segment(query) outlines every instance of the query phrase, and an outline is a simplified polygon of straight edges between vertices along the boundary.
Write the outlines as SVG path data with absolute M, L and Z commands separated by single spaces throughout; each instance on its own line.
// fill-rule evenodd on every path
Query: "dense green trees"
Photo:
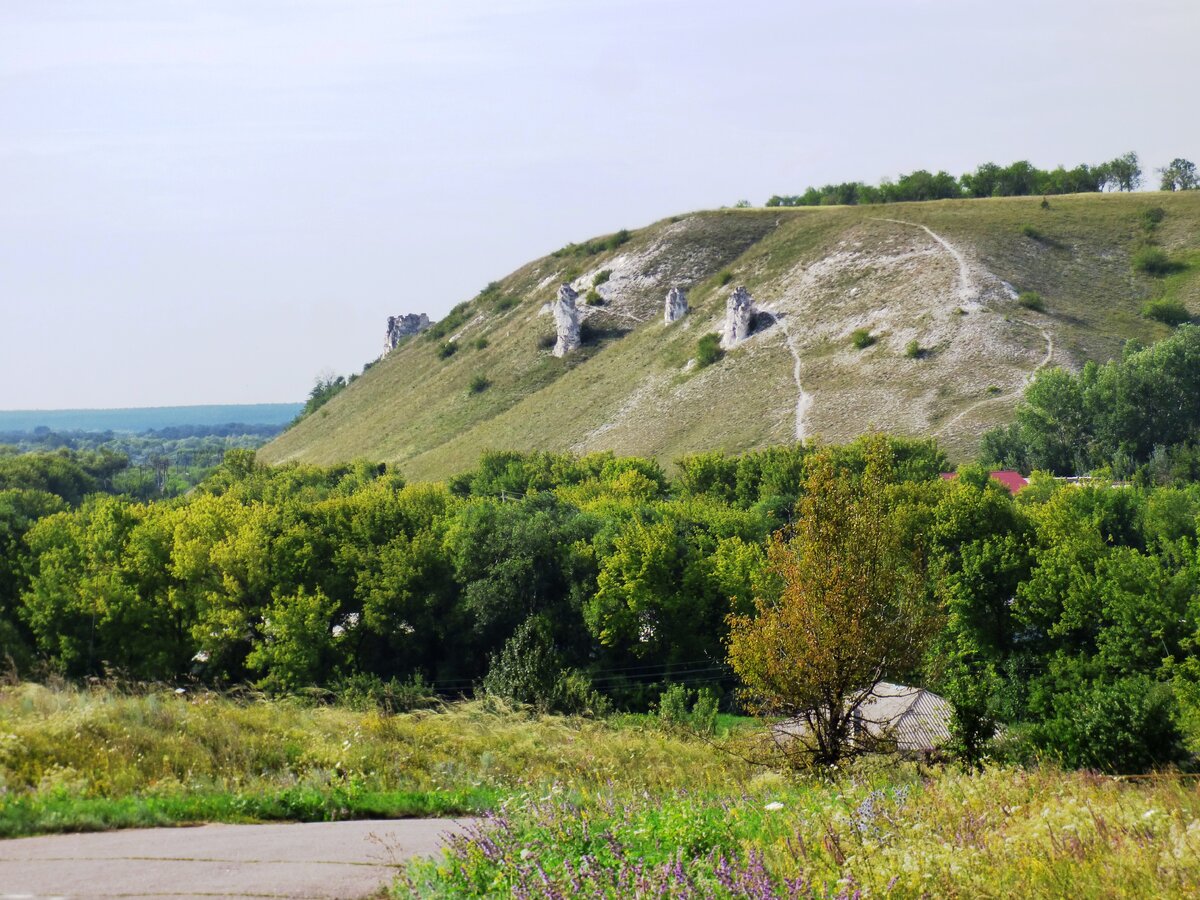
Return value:
M 1176 158 L 1167 166 L 1159 170 L 1161 178 L 1160 189 L 1165 191 L 1194 190 L 1200 187 L 1200 178 L 1195 163 L 1183 158 Z
M 884 666 L 884 677 L 920 679 L 954 702 L 957 746 L 971 760 L 995 752 L 1056 754 L 1070 764 L 1125 771 L 1169 763 L 1200 749 L 1200 540 L 1200 455 L 1193 449 L 1200 416 L 1200 329 L 1183 326 L 1168 340 L 1074 375 L 1051 369 L 1031 385 L 1014 427 L 988 437 L 997 458 L 1071 473 L 1100 464 L 1134 479 L 1068 483 L 1040 473 L 1016 499 L 978 467 L 945 482 L 946 460 L 933 441 L 886 440 L 887 474 L 869 468 L 882 439 L 826 448 L 797 444 L 737 455 L 702 453 L 679 459 L 672 477 L 651 459 L 489 452 L 475 469 L 444 484 L 410 484 L 380 464 L 261 467 L 249 451 L 231 451 L 215 473 L 186 497 L 146 504 L 87 490 L 92 484 L 58 459 L 27 459 L 7 471 L 8 486 L 25 474 L 40 488 L 0 488 L 0 651 L 25 671 L 40 666 L 78 678 L 114 669 L 139 679 L 198 678 L 212 685 L 248 681 L 277 692 L 356 679 L 396 686 L 420 676 L 444 694 L 486 689 L 553 710 L 648 709 L 666 682 L 733 687 L 724 664 L 728 614 L 745 615 L 782 589 L 768 551 L 781 528 L 812 529 L 826 516 L 811 497 L 814 471 L 845 488 L 837 495 L 854 507 L 885 509 L 898 546 L 918 549 L 926 575 L 922 594 L 942 624 L 922 665 Z
M 1011 426 L 985 434 L 981 450 L 984 461 L 1022 469 L 1041 469 L 1064 475 L 1081 474 L 1106 465 L 1122 478 L 1135 475 L 1162 482 L 1180 478 L 1189 479 L 1196 462 L 1196 442 L 1200 429 L 1200 328 L 1183 324 L 1168 338 L 1147 349 L 1130 343 L 1122 357 L 1100 366 L 1090 362 L 1078 375 L 1059 369 L 1041 370 L 1027 390 Z
M 933 173 L 923 170 L 901 175 L 894 181 L 886 180 L 875 186 L 859 182 L 849 182 L 808 188 L 803 194 L 788 196 L 773 195 L 766 203 L 767 207 L 782 206 L 854 205 L 946 199 L 1064 194 L 1110 190 L 1133 191 L 1141 185 L 1142 172 L 1137 155 L 1130 152 L 1108 162 L 1093 166 L 1083 164 L 1070 169 L 1060 166 L 1052 170 L 1041 170 L 1024 159 L 1003 167 L 989 162 L 957 178 L 943 171 Z M 1184 184 L 1195 186 L 1194 166 L 1189 170 L 1187 160 L 1175 160 L 1163 173 L 1163 190 L 1183 189 Z

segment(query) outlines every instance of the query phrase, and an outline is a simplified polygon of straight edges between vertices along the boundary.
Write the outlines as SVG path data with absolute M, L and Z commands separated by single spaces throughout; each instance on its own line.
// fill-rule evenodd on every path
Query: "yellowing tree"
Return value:
M 922 659 L 935 619 L 927 598 L 921 557 L 903 522 L 903 510 L 890 500 L 892 457 L 885 439 L 873 439 L 867 449 L 865 471 L 860 475 L 836 466 L 827 451 L 819 454 L 812 462 L 796 525 L 773 536 L 768 558 L 776 589 L 755 597 L 756 615 L 730 615 L 729 662 L 743 683 L 742 697 L 749 710 L 762 717 L 785 717 L 793 726 L 773 729 L 779 746 L 793 763 L 834 764 L 869 747 L 853 734 L 854 715 L 885 676 L 898 678 L 913 670 Z

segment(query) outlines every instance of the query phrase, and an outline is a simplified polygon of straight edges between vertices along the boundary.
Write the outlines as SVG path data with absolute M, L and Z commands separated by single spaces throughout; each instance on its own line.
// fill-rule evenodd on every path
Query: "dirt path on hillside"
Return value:
M 438 852 L 445 836 L 461 827 L 453 820 L 415 819 L 294 824 L 230 825 L 126 830 L 100 833 L 56 835 L 0 841 L 0 900 L 23 898 L 247 898 L 357 898 L 375 894 L 393 881 L 399 864 L 409 858 Z
M 954 425 L 964 417 L 986 406 L 1003 402 L 1010 402 L 1021 398 L 1026 387 L 1031 383 L 1037 372 L 1049 365 L 1053 360 L 1055 349 L 1053 334 L 1039 324 L 1022 319 L 1011 320 L 1030 327 L 1039 331 L 1046 343 L 1046 354 L 1036 367 L 1028 373 L 1023 384 L 1014 391 L 1004 394 L 1000 394 L 982 399 L 968 406 L 937 428 L 933 433 L 940 434 Z
M 802 357 L 787 324 L 787 314 L 779 311 L 773 307 L 764 307 L 775 319 L 776 323 L 780 326 L 785 339 L 785 343 L 794 360 L 793 373 L 797 394 L 795 413 L 794 438 L 798 441 L 804 440 L 807 435 L 805 424 L 806 417 L 813 404 L 813 395 L 803 389 L 801 379 Z
M 1020 399 L 1026 386 L 1032 381 L 1037 372 L 1049 365 L 1053 361 L 1055 350 L 1053 334 L 1044 326 L 1026 319 L 1011 318 L 1011 321 L 1038 330 L 1046 343 L 1046 354 L 1038 364 L 1027 373 L 1022 384 L 1014 391 L 985 398 L 967 406 L 937 428 L 932 434 L 941 434 L 972 413 L 986 406 Z M 922 229 L 955 259 L 958 269 L 958 295 L 961 304 L 974 304 L 979 302 L 983 292 L 983 286 L 973 273 L 971 265 L 964 254 L 946 239 L 923 224 L 888 218 L 880 218 L 876 221 L 883 221 Z M 986 278 L 992 279 L 1004 289 L 1010 298 L 1015 298 L 1015 293 L 1010 286 L 993 273 L 983 268 L 983 273 Z
M 883 221 L 921 229 L 940 245 L 955 259 L 959 273 L 959 281 L 958 290 L 960 303 L 970 303 L 975 301 L 982 292 L 972 275 L 971 268 L 964 254 L 947 240 L 923 224 L 887 218 L 877 218 L 876 221 Z

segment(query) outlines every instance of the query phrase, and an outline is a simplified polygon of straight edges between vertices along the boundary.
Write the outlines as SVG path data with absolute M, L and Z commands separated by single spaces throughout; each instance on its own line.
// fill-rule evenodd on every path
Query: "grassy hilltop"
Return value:
M 522 267 L 458 308 L 432 332 L 408 340 L 322 408 L 261 450 L 262 460 L 328 463 L 363 457 L 399 464 L 409 478 L 440 478 L 469 468 L 484 449 L 611 450 L 669 461 L 685 453 L 716 448 L 732 452 L 807 437 L 844 441 L 875 427 L 904 435 L 934 435 L 955 458 L 971 455 L 983 430 L 1006 421 L 1030 374 L 1046 364 L 1076 368 L 1088 359 L 1110 359 L 1130 337 L 1149 343 L 1166 335 L 1169 327 L 1140 315 L 1147 301 L 1166 296 L 1200 314 L 1200 192 L 1058 195 L 1044 209 L 1040 196 L 866 206 L 727 210 L 675 216 L 630 233 L 571 246 Z M 707 367 L 693 364 L 700 338 L 721 328 L 727 295 L 742 284 L 777 321 Z M 585 323 L 585 346 L 563 361 L 549 354 L 554 324 L 546 305 L 562 280 L 576 286 Z M 1135 256 L 1148 245 L 1164 250 L 1179 268 L 1163 278 L 1137 271 Z M 685 287 L 692 310 L 683 320 L 664 327 L 661 304 L 669 287 Z M 862 328 L 874 339 L 860 350 L 851 337 Z

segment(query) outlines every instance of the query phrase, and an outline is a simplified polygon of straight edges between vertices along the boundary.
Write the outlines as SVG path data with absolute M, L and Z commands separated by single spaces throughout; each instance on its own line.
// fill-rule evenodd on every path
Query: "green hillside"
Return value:
M 802 438 L 845 440 L 876 427 L 905 435 L 935 435 L 954 458 L 971 455 L 983 430 L 1007 420 L 1029 375 L 1046 364 L 1071 367 L 1112 357 L 1130 337 L 1149 343 L 1169 333 L 1169 327 L 1139 315 L 1147 300 L 1167 296 L 1200 313 L 1200 192 L 1060 196 L 986 199 L 867 206 L 722 210 L 671 217 L 616 239 L 590 241 L 524 265 L 454 313 L 444 332 L 410 338 L 322 408 L 259 451 L 265 461 L 335 462 L 360 457 L 395 463 L 411 478 L 439 478 L 471 467 L 484 449 L 611 450 L 669 461 L 685 453 L 713 449 L 735 451 Z M 699 338 L 722 327 L 727 297 L 740 284 L 775 321 L 707 367 L 693 362 Z M 560 361 L 549 352 L 555 325 L 547 307 L 562 280 L 579 290 L 586 339 L 582 350 Z M 1160 248 L 1181 266 L 1161 278 L 1134 271 L 1134 255 L 1147 246 Z M 663 298 L 673 284 L 686 288 L 692 312 L 676 323 L 663 325 Z M 867 328 L 874 342 L 857 350 L 850 335 Z M 1029 308 L 1016 297 L 1035 291 L 1045 309 Z M 443 359 L 438 347 L 452 337 L 458 351 Z M 595 282 L 604 305 L 584 305 Z

